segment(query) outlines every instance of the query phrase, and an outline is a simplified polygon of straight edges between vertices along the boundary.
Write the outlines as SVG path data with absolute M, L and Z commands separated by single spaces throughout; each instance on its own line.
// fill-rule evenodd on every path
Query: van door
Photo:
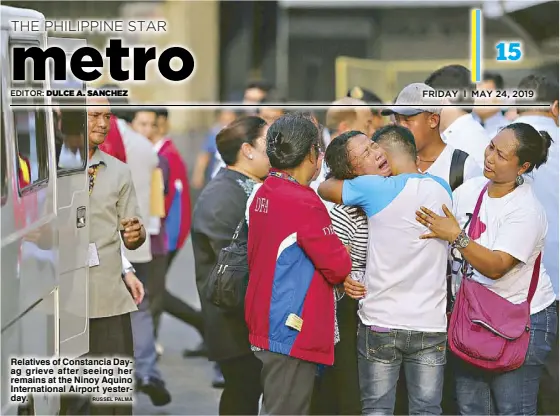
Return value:
M 59 294 L 60 356 L 76 357 L 89 352 L 89 342 L 88 281 L 89 269 L 87 265 L 89 238 L 89 203 L 88 180 L 86 165 L 87 159 L 87 111 L 85 107 L 85 98 L 53 97 L 53 110 L 57 158 L 57 213 L 59 224 Z M 70 56 L 76 49 L 88 45 L 85 39 L 55 38 L 49 37 L 48 47 L 56 46 L 63 49 L 67 56 L 67 81 L 54 81 L 51 70 L 51 89 L 65 89 L 86 90 L 85 83 L 74 78 L 69 69 Z M 76 107 L 55 106 L 57 104 L 76 105 Z

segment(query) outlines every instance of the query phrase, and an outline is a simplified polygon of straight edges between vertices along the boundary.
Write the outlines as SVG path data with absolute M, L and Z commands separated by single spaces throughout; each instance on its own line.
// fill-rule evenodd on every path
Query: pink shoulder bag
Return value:
M 472 279 L 463 276 L 460 288 L 457 294 L 448 329 L 448 340 L 451 351 L 460 358 L 476 367 L 491 371 L 501 372 L 510 371 L 518 368 L 524 363 L 530 340 L 530 304 L 535 292 L 539 278 L 541 254 L 536 259 L 529 290 L 527 300 L 519 304 L 513 304 Z M 475 227 L 479 227 L 479 213 L 484 194 L 488 187 L 488 183 L 481 192 L 475 207 L 468 232 L 470 238 L 474 235 Z

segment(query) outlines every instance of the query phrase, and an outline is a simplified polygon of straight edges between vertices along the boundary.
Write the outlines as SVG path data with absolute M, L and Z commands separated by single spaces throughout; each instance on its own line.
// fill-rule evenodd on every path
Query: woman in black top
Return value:
M 229 245 L 235 230 L 245 213 L 246 202 L 255 184 L 261 181 L 268 173 L 269 167 L 265 138 L 268 126 L 263 119 L 253 116 L 238 119 L 222 130 L 216 137 L 217 148 L 227 167 L 221 169 L 202 191 L 194 208 L 192 228 L 192 239 L 195 262 L 197 288 L 200 297 L 205 329 L 205 342 L 208 349 L 209 360 L 218 362 L 225 380 L 225 387 L 220 398 L 219 415 L 258 415 L 259 398 L 262 392 L 260 383 L 261 363 L 252 353 L 248 340 L 248 333 L 242 309 L 239 314 L 224 311 L 206 300 L 205 291 L 209 276 L 221 250 Z

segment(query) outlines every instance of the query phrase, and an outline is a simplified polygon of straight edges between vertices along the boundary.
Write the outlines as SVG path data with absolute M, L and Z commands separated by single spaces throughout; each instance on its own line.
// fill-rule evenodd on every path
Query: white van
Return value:
M 27 98 L 17 103 L 27 107 L 9 106 L 12 99 L 8 94 L 10 88 L 21 87 L 49 88 L 50 83 L 33 84 L 30 80 L 16 86 L 12 81 L 11 48 L 15 46 L 61 46 L 69 55 L 75 47 L 84 45 L 85 41 L 76 39 L 47 39 L 46 32 L 28 32 L 14 31 L 10 22 L 16 20 L 45 21 L 42 14 L 32 10 L 0 6 L 1 22 L 0 52 L 1 96 L 1 236 L 1 415 L 9 415 L 24 411 L 28 414 L 53 415 L 58 414 L 60 399 L 55 395 L 33 394 L 24 409 L 10 401 L 10 356 L 35 356 L 44 357 L 63 356 L 76 357 L 88 352 L 88 274 L 87 259 L 89 236 L 87 158 L 87 116 L 85 108 L 77 109 L 55 108 L 50 98 Z

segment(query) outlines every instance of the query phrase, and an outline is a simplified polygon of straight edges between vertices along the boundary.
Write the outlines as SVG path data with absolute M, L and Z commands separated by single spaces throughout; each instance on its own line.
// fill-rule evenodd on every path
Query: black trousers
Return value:
M 171 252 L 166 256 L 167 262 L 165 269 L 165 275 L 161 279 L 155 276 L 151 284 L 152 291 L 156 292 L 157 299 L 154 306 L 151 306 L 154 323 L 154 330 L 156 338 L 158 333 L 160 319 L 162 312 L 166 312 L 177 319 L 195 328 L 203 339 L 204 329 L 203 318 L 201 312 L 192 307 L 179 298 L 170 293 L 166 288 L 166 276 L 177 253 L 177 250 Z M 163 264 L 158 260 L 155 274 L 160 275 L 164 268 Z
M 558 400 L 559 396 L 559 336 L 557 335 L 555 343 L 552 348 L 552 350 L 549 354 L 541 378 L 538 397 L 538 414 L 543 415 L 559 415 L 559 404 Z M 556 301 L 556 308 L 558 312 L 558 301 Z M 559 333 L 557 327 L 557 334 Z
M 133 340 L 130 313 L 126 314 L 102 318 L 93 318 L 89 320 L 89 353 L 85 355 L 88 357 L 107 357 L 116 356 L 133 358 L 134 354 L 133 347 Z M 132 402 L 124 402 L 101 404 L 90 402 L 87 396 L 64 395 L 61 399 L 61 404 L 60 415 L 132 415 Z
M 154 328 L 154 336 L 157 337 L 157 331 L 162 313 L 164 309 L 164 296 L 166 291 L 165 287 L 166 283 L 166 276 L 169 262 L 167 253 L 164 255 L 154 255 L 151 264 L 150 271 L 148 276 L 146 288 L 145 289 L 148 295 L 150 311 L 152 316 Z
M 262 391 L 260 380 L 262 367 L 262 363 L 252 353 L 243 356 L 218 362 L 225 381 L 225 386 L 222 392 L 219 405 L 219 415 L 257 415 L 259 408 L 259 402 Z
M 357 352 L 358 302 L 345 295 L 337 304 L 337 316 L 339 328 L 340 340 L 335 347 L 335 359 L 334 366 L 326 368 L 321 376 L 316 378 L 311 409 L 311 415 L 358 415 L 362 413 L 358 371 Z

